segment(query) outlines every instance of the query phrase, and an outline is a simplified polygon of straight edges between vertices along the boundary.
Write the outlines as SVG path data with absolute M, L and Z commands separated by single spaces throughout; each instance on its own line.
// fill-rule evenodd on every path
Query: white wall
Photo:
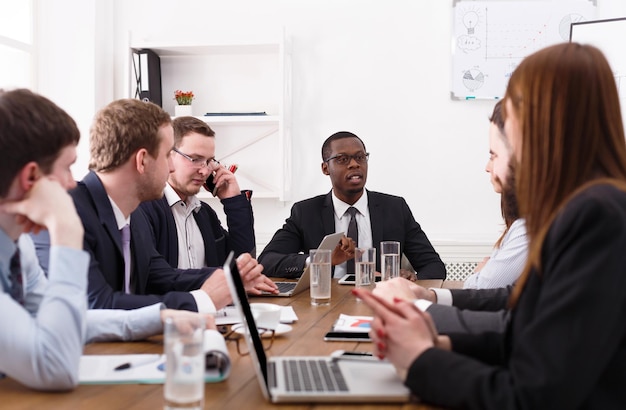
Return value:
M 81 140 L 79 144 L 79 157 L 73 170 L 76 178 L 80 180 L 86 172 L 89 156 L 88 132 L 94 114 L 102 106 L 114 99 L 114 68 L 112 56 L 113 38 L 112 12 L 113 2 L 98 0 L 40 0 L 35 2 L 37 18 L 35 34 L 38 63 L 37 91 L 49 98 L 68 112 L 76 121 L 81 133 Z
M 153 33 L 159 37 L 172 32 L 199 33 L 205 28 L 262 32 L 264 27 L 284 27 L 292 43 L 292 139 L 294 170 L 292 199 L 298 200 L 329 191 L 331 182 L 320 171 L 320 147 L 324 139 L 337 130 L 348 130 L 356 133 L 364 140 L 371 155 L 367 188 L 405 197 L 416 218 L 442 255 L 459 253 L 454 244 L 462 244 L 462 253 L 478 245 L 479 254 L 487 252 L 501 230 L 499 197 L 493 192 L 484 168 L 488 156 L 487 133 L 489 115 L 495 101 L 451 101 L 450 96 L 451 35 L 452 1 L 434 0 L 243 0 L 227 1 L 205 0 L 54 0 L 41 3 L 63 3 L 66 10 L 73 4 L 86 13 L 85 22 L 70 36 L 59 37 L 47 32 L 41 35 L 43 42 L 63 41 L 63 48 L 56 43 L 50 65 L 59 64 L 59 59 L 80 60 L 71 77 L 55 72 L 41 80 L 41 87 L 62 102 L 64 107 L 82 123 L 89 122 L 95 109 L 115 98 L 127 97 L 127 62 L 129 32 Z M 256 198 L 254 205 L 258 246 L 262 247 L 289 214 L 292 203 Z M 88 97 L 96 99 L 95 107 L 68 101 L 60 84 L 69 81 L 81 86 Z M 622 0 L 597 0 L 600 19 L 626 16 L 626 3 Z M 64 11 L 49 6 L 46 17 L 50 21 L 70 22 Z M 84 174 L 88 152 L 84 149 L 75 172 L 78 178 Z M 79 71 L 88 70 L 83 81 Z M 96 29 L 87 27 L 94 20 Z M 47 30 L 57 30 L 48 23 Z M 273 153 L 266 153 L 269 162 Z M 89 52 L 82 48 L 95 47 Z

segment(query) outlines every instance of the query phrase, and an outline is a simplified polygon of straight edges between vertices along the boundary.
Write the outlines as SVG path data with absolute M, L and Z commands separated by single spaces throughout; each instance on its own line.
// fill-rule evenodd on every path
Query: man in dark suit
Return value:
M 160 301 L 170 308 L 213 312 L 229 303 L 231 299 L 223 270 L 219 268 L 207 268 L 196 270 L 174 270 L 153 246 L 148 222 L 143 212 L 137 208 L 141 201 L 161 198 L 168 175 L 172 169 L 171 152 L 174 141 L 170 116 L 157 105 L 132 99 L 123 99 L 111 103 L 97 114 L 91 129 L 90 152 L 90 173 L 70 192 L 85 229 L 85 248 L 92 256 L 89 271 L 88 300 L 90 308 L 117 308 L 128 309 L 149 305 Z M 245 269 L 241 272 L 249 292 L 254 293 L 272 289 L 267 278 L 261 274 L 262 268 L 249 254 L 243 254 L 237 262 Z M 46 269 L 49 257 L 49 241 L 46 232 L 35 237 L 40 264 Z
M 185 116 L 175 118 L 172 123 L 174 131 L 174 148 L 172 156 L 174 171 L 170 173 L 163 197 L 156 200 L 143 202 L 139 207 L 145 212 L 152 230 L 155 247 L 165 258 L 171 266 L 181 268 L 197 268 L 222 265 L 231 250 L 237 256 L 245 252 L 254 254 L 255 242 L 253 213 L 250 201 L 240 189 L 235 174 L 215 160 L 215 133 L 205 122 L 194 117 Z M 227 220 L 229 231 L 223 228 L 217 215 L 210 205 L 202 201 L 196 196 L 208 180 L 215 186 L 211 191 L 221 200 Z
M 355 216 L 358 234 L 357 243 L 359 247 L 378 247 L 381 241 L 400 241 L 400 254 L 406 256 L 420 279 L 445 279 L 446 273 L 443 263 L 424 232 L 414 218 L 405 200 L 400 197 L 365 190 L 368 167 L 368 154 L 362 140 L 353 133 L 342 131 L 331 135 L 322 145 L 322 172 L 330 177 L 333 191 L 294 204 L 289 217 L 281 229 L 277 231 L 259 257 L 259 261 L 264 265 L 266 274 L 271 277 L 298 277 L 306 264 L 309 250 L 316 248 L 326 234 L 342 231 L 347 232 L 351 216 L 348 211 L 352 207 L 356 208 Z M 353 252 L 337 252 L 333 254 L 334 277 L 341 277 L 346 271 L 346 261 L 353 258 Z M 377 271 L 380 271 L 380 261 L 377 257 Z

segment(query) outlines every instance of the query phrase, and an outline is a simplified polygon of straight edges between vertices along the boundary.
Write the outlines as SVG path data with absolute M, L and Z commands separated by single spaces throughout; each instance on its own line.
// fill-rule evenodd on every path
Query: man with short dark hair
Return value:
M 419 279 L 445 279 L 446 273 L 443 263 L 424 232 L 414 218 L 405 200 L 401 197 L 365 190 L 369 155 L 362 140 L 351 132 L 343 131 L 332 134 L 322 145 L 322 172 L 330 177 L 332 188 L 331 192 L 301 201 L 293 205 L 290 216 L 264 249 L 259 258 L 268 276 L 285 277 L 299 276 L 303 271 L 310 249 L 315 249 L 326 234 L 343 231 L 348 233 L 353 211 L 356 221 L 357 243 L 359 247 L 371 247 L 378 248 L 381 241 L 400 241 L 400 253 L 405 255 L 415 270 Z M 353 247 L 344 247 L 342 242 L 333 254 L 334 277 L 341 277 L 346 271 L 345 262 L 353 258 Z M 377 271 L 380 271 L 380 261 L 377 257 Z
M 83 335 L 86 318 L 86 293 L 89 256 L 83 249 L 83 228 L 72 201 L 65 189 L 75 184 L 69 168 L 76 158 L 76 148 L 80 135 L 75 123 L 70 116 L 49 100 L 26 90 L 0 91 L 0 151 L 6 154 L 0 164 L 0 328 L 0 376 L 4 374 L 32 388 L 47 390 L 65 390 L 73 388 L 78 383 L 78 366 L 83 347 Z M 46 228 L 50 239 L 49 278 L 39 266 L 31 238 L 23 232 L 36 231 Z
M 234 251 L 236 256 L 243 253 L 254 253 L 255 247 L 254 221 L 251 203 L 245 194 L 241 192 L 235 174 L 215 160 L 215 132 L 203 121 L 189 115 L 173 119 L 174 143 L 172 158 L 174 169 L 169 175 L 163 196 L 157 200 L 143 202 L 140 206 L 148 218 L 154 237 L 155 247 L 173 267 L 184 268 L 196 268 L 222 265 L 230 251 Z M 197 195 L 208 181 L 213 185 L 210 191 L 221 201 L 227 220 L 228 230 L 223 228 L 216 213 L 209 204 L 199 199 Z

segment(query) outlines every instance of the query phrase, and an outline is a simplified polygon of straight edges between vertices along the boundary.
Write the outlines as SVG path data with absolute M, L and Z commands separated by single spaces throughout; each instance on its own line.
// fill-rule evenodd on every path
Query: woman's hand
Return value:
M 370 333 L 375 348 L 375 352 L 379 358 L 387 358 L 396 368 L 399 374 L 404 378 L 411 364 L 426 350 L 440 345 L 444 346 L 446 338 L 440 339 L 433 322 L 429 314 L 418 309 L 412 303 L 405 300 L 396 299 L 391 303 L 379 297 L 364 289 L 356 289 L 352 292 L 373 310 L 374 316 Z

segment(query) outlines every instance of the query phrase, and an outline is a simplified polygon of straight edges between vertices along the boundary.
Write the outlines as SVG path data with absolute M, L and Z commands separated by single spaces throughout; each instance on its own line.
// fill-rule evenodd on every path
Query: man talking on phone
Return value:
M 255 236 L 251 203 L 245 194 L 241 192 L 237 180 L 232 171 L 219 163 L 215 158 L 215 132 L 203 121 L 192 116 L 176 117 L 172 123 L 174 131 L 174 145 L 172 156 L 174 171 L 170 173 L 163 197 L 159 199 L 145 202 L 140 205 L 146 215 L 151 226 L 156 249 L 161 253 L 171 266 L 183 269 L 222 265 L 230 251 L 234 251 L 236 256 L 243 253 L 255 254 Z M 200 200 L 197 195 L 203 187 L 221 200 L 227 219 L 229 230 L 223 228 L 215 212 L 207 203 Z

